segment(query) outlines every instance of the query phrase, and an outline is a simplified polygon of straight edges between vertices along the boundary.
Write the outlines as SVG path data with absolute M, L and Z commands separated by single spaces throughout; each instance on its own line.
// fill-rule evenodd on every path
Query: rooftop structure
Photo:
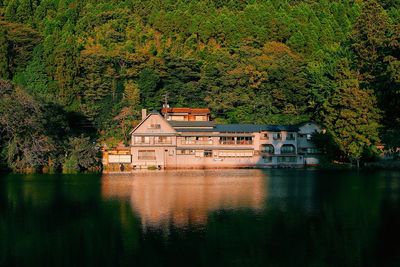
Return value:
M 161 113 L 167 121 L 209 121 L 210 119 L 210 110 L 207 108 L 173 108 L 165 107 L 161 109 Z

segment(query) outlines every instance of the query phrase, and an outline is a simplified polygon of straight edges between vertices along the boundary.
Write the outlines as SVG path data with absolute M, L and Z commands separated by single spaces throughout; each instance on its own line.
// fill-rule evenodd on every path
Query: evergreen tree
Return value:
M 140 103 L 140 91 L 138 85 L 134 81 L 128 80 L 130 81 L 126 81 L 124 85 L 124 97 L 130 109 L 135 110 L 136 108 L 137 110 Z
M 322 110 L 322 116 L 323 122 L 328 132 L 343 154 L 350 160 L 356 160 L 358 165 L 358 163 L 364 153 L 374 149 L 375 145 L 379 142 L 379 125 L 380 113 L 376 106 L 376 100 L 371 91 L 360 89 L 358 80 L 354 72 L 350 71 L 348 59 L 343 59 L 338 64 L 337 74 L 335 78 L 336 86 L 335 90 L 330 98 L 326 102 Z
M 0 29 L 0 78 L 6 79 L 9 78 L 8 59 L 8 43 L 6 35 L 5 29 Z
M 389 36 L 390 28 L 389 17 L 383 8 L 374 0 L 364 1 L 363 7 L 350 36 L 351 46 L 355 54 L 357 66 L 363 76 L 362 78 L 367 82 L 376 82 L 377 76 L 379 76 L 383 73 L 384 65 L 383 61 L 387 47 L 389 43 Z

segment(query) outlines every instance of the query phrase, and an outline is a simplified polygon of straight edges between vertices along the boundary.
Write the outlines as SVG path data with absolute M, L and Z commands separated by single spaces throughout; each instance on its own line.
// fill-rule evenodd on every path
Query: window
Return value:
M 213 143 L 213 141 L 211 137 L 209 136 L 204 136 L 192 137 L 188 136 L 190 137 L 185 137 L 182 141 L 181 139 L 181 144 L 188 145 L 192 144 L 201 145 L 212 145 Z
M 287 133 L 286 140 L 295 140 L 295 133 Z
M 274 146 L 271 144 L 263 144 L 261 147 L 261 152 L 267 153 L 274 154 Z
M 268 133 L 262 133 L 261 135 L 261 139 L 268 140 L 269 140 L 269 136 Z
M 206 121 L 206 116 L 195 116 L 195 120 L 198 121 Z
M 176 151 L 177 155 L 194 155 L 195 153 L 195 151 L 194 150 L 180 149 Z
M 295 153 L 295 146 L 293 145 L 283 145 L 281 148 L 281 154 L 286 154 Z
M 135 137 L 134 138 L 134 143 L 137 144 L 150 144 L 150 137 L 146 136 L 137 136 Z
M 212 153 L 213 155 L 212 150 L 205 150 L 204 153 L 204 157 L 212 157 Z
M 312 139 L 312 135 L 311 134 L 307 134 L 306 137 L 306 139 L 310 141 Z
M 155 151 L 156 150 L 139 150 L 138 153 L 138 160 L 156 160 Z
M 184 121 L 186 120 L 185 116 L 171 115 L 170 117 L 171 119 L 169 120 L 178 121 Z
M 315 154 L 319 153 L 319 149 L 315 148 L 308 148 L 306 149 L 307 153 L 314 154 Z
M 297 162 L 297 158 L 295 157 L 278 157 L 278 163 L 295 163 Z
M 253 138 L 251 137 L 247 137 L 248 136 L 244 137 L 237 137 L 236 142 L 239 145 L 250 145 L 254 142 L 252 142 Z
M 156 136 L 154 140 L 154 143 L 157 144 L 171 144 L 172 142 L 172 141 L 171 137 L 163 136 Z
M 149 129 L 161 129 L 161 125 L 157 123 L 153 123 L 149 125 L 148 128 Z
M 232 145 L 230 144 L 235 144 L 235 140 L 234 137 L 220 137 L 220 144 L 228 144 Z
M 273 133 L 273 140 L 281 140 L 282 138 L 281 133 Z
M 218 152 L 218 156 L 221 157 L 252 157 L 253 155 L 253 150 L 221 150 Z
M 262 158 L 264 163 L 272 163 L 272 157 L 268 156 L 263 156 Z
M 204 157 L 204 150 L 196 150 L 195 153 L 195 157 Z

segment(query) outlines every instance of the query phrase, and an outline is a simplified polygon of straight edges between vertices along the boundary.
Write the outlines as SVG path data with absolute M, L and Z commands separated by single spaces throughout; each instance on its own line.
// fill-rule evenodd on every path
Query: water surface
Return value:
M 165 171 L 143 172 L 126 175 L 19 175 L 15 174 L 3 175 L 0 179 L 0 266 L 400 266 L 400 172 L 373 172 L 294 170 L 196 170 L 192 171 Z

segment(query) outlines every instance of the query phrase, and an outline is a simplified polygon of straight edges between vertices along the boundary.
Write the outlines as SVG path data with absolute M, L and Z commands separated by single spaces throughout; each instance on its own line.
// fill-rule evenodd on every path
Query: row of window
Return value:
M 245 145 L 253 145 L 253 137 L 244 137 L 220 137 L 219 144 Z M 211 137 L 185 137 L 181 140 L 181 144 L 192 145 L 212 145 L 213 141 Z M 172 144 L 172 138 L 169 136 L 154 136 L 154 144 Z M 150 144 L 152 137 L 148 136 L 135 136 L 133 140 L 135 144 Z
M 249 136 L 239 136 L 237 137 L 219 137 L 219 144 L 226 145 L 253 145 L 253 137 Z M 213 143 L 212 137 L 198 136 L 200 137 L 185 137 L 181 140 L 181 144 L 185 145 L 212 145 Z M 172 138 L 164 136 L 154 136 L 154 144 L 172 144 Z M 134 136 L 134 144 L 149 144 L 152 137 L 148 136 Z M 281 133 L 273 133 L 273 140 L 282 140 L 282 137 Z M 286 136 L 286 140 L 295 140 L 295 133 L 290 133 Z M 268 134 L 265 134 L 264 137 L 267 136 L 267 137 L 262 139 L 269 139 Z M 310 140 L 312 138 L 307 135 L 307 140 Z
M 281 154 L 287 154 L 296 153 L 296 149 L 294 145 L 290 144 L 286 144 L 281 146 Z M 261 152 L 265 153 L 274 154 L 275 152 L 274 146 L 270 144 L 265 144 L 261 146 Z
M 195 155 L 195 157 L 252 157 L 253 155 L 253 151 L 251 150 L 220 150 L 216 151 L 208 150 L 194 150 L 180 149 L 178 150 L 177 151 L 177 155 Z
M 195 157 L 203 158 L 220 157 L 239 157 L 244 158 L 253 156 L 253 150 L 221 150 L 217 151 L 207 150 L 177 150 L 177 155 L 195 155 Z M 138 160 L 156 160 L 155 150 L 138 150 Z M 282 157 L 277 157 L 278 163 L 293 163 L 297 162 L 297 157 L 293 156 L 284 156 Z M 273 158 L 274 157 L 268 156 L 263 156 L 262 158 L 264 163 L 271 163 Z
M 282 140 L 282 134 L 280 133 L 272 133 L 272 139 L 275 140 Z M 285 141 L 286 140 L 295 140 L 296 134 L 294 133 L 287 133 Z M 262 135 L 262 139 L 270 140 L 270 135 L 269 133 L 265 133 Z
M 172 144 L 172 138 L 168 136 L 158 136 L 154 137 L 154 144 Z M 137 144 L 150 144 L 150 142 L 151 138 L 148 136 L 135 136 L 134 139 L 134 143 Z

